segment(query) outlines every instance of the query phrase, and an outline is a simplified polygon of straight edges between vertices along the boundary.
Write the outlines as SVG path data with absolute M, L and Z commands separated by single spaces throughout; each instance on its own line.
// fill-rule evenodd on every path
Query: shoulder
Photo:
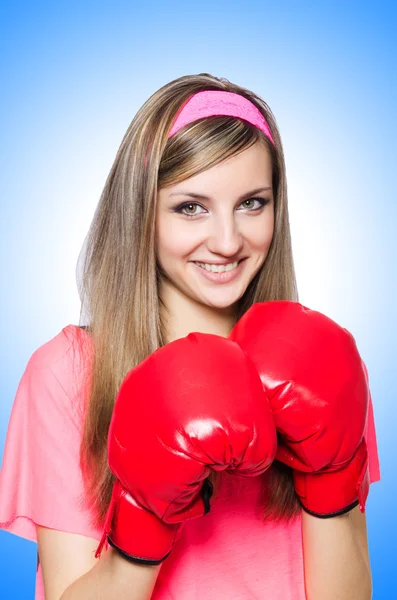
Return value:
M 28 366 L 37 370 L 51 370 L 55 372 L 61 371 L 67 365 L 71 363 L 75 366 L 80 367 L 84 366 L 84 360 L 90 357 L 92 346 L 91 338 L 85 329 L 75 325 L 66 325 L 59 333 L 35 350 L 29 360 Z
M 68 381 L 71 374 L 77 375 L 82 372 L 90 368 L 93 348 L 90 336 L 84 329 L 74 325 L 68 325 L 62 329 L 59 333 L 35 350 L 29 360 L 26 369 L 39 372 L 41 376 L 46 373 L 51 373 L 59 382 Z
M 12 409 L 7 431 L 2 468 L 0 472 L 0 527 L 36 541 L 36 524 L 51 529 L 95 537 L 89 508 L 85 502 L 85 490 L 80 464 L 80 450 L 88 387 L 85 375 L 89 366 L 86 360 L 86 347 L 90 348 L 90 340 L 87 333 L 75 326 L 67 326 L 37 349 L 30 358 L 18 386 Z
M 44 417 L 47 411 L 53 413 L 57 411 L 60 416 L 71 412 L 80 419 L 84 402 L 87 378 L 91 368 L 92 350 L 92 343 L 89 334 L 83 329 L 74 325 L 68 325 L 57 334 L 34 351 L 27 364 L 19 385 L 16 400 L 18 404 L 23 404 L 31 412 Z

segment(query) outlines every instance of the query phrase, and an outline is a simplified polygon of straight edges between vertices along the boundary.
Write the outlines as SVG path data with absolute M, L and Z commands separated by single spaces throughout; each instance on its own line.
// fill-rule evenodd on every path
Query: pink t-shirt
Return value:
M 36 524 L 61 531 L 79 534 L 99 540 L 102 532 L 92 526 L 88 509 L 84 504 L 84 488 L 79 463 L 79 451 L 82 432 L 85 369 L 90 367 L 82 358 L 75 343 L 79 334 L 85 343 L 92 344 L 88 334 L 74 325 L 69 325 L 32 355 L 20 382 L 10 418 L 0 479 L 0 528 L 36 542 Z M 210 513 L 202 518 L 188 522 L 172 552 L 162 565 L 151 600 L 193 600 L 205 598 L 221 600 L 305 600 L 302 546 L 301 515 L 288 524 L 261 520 L 264 484 L 263 478 L 244 478 L 224 473 L 218 494 L 212 503 Z M 366 430 L 371 483 L 380 478 L 373 411 L 371 402 Z M 39 565 L 36 581 L 36 600 L 44 600 L 42 573 Z

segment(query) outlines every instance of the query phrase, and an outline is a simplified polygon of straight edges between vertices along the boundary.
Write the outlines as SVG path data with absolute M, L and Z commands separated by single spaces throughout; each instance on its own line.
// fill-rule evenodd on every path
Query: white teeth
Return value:
M 226 265 L 216 265 L 204 263 L 196 262 L 197 265 L 206 270 L 212 272 L 220 273 L 222 272 L 226 272 L 230 271 L 234 269 L 238 266 L 238 261 L 233 262 L 235 263 L 230 263 Z

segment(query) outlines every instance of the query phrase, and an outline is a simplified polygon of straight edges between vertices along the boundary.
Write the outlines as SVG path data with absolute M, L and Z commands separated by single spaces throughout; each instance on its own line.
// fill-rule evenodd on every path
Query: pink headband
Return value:
M 205 90 L 197 93 L 189 98 L 179 111 L 168 135 L 169 138 L 186 125 L 199 119 L 211 116 L 232 116 L 247 121 L 259 129 L 275 144 L 267 123 L 263 115 L 253 103 L 244 97 L 236 93 L 218 90 Z

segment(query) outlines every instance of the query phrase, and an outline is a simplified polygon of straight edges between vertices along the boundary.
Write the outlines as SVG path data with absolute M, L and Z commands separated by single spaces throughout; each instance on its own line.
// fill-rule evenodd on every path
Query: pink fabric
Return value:
M 84 504 L 84 490 L 79 464 L 79 451 L 82 429 L 84 386 L 83 379 L 85 367 L 76 343 L 79 335 L 90 345 L 88 334 L 70 324 L 33 354 L 20 381 L 10 419 L 0 480 L 0 528 L 36 542 L 36 524 L 67 532 L 75 533 L 99 540 L 102 532 L 92 526 L 88 509 Z M 302 550 L 301 517 L 289 524 L 277 524 L 260 520 L 260 508 L 267 477 L 247 479 L 224 474 L 218 495 L 212 503 L 211 512 L 203 518 L 187 523 L 175 548 L 163 564 L 151 600 L 191 600 L 207 598 L 242 600 L 301 600 L 305 599 Z M 370 482 L 380 479 L 375 429 L 371 402 L 366 432 L 370 461 Z M 36 579 L 36 600 L 45 600 L 40 567 Z
M 214 116 L 232 116 L 246 121 L 252 124 L 262 131 L 274 144 L 274 140 L 264 116 L 254 104 L 244 97 L 235 93 L 219 90 L 207 90 L 196 93 L 187 100 L 178 113 L 169 133 L 168 138 L 172 137 L 175 133 L 188 124 L 205 117 Z

